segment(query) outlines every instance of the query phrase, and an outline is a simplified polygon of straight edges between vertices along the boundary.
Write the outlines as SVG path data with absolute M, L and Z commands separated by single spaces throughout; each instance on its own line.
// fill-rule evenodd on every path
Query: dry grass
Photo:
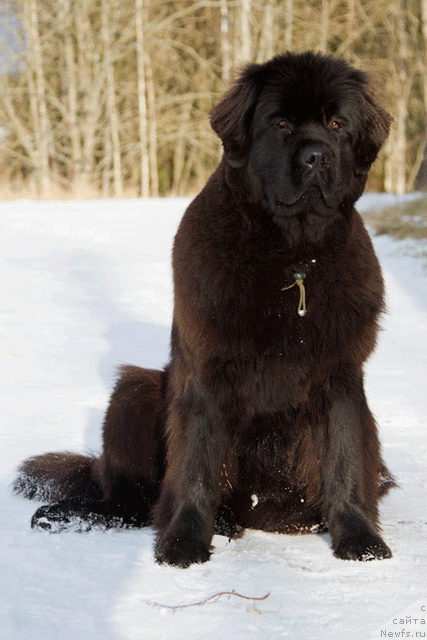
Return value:
M 52 184 L 48 193 L 42 198 L 38 195 L 35 184 L 4 181 L 0 181 L 0 201 L 33 200 L 92 200 L 101 199 L 107 197 L 115 197 L 111 193 L 106 196 L 101 190 L 83 180 L 73 185 L 70 189 L 65 189 L 58 185 Z M 138 196 L 136 187 L 135 189 L 124 189 L 123 198 L 134 198 Z
M 368 224 L 375 229 L 377 235 L 389 235 L 399 239 L 409 238 L 420 239 L 427 239 L 427 197 L 423 197 L 403 204 L 390 207 L 379 212 L 374 210 L 366 212 L 363 217 Z

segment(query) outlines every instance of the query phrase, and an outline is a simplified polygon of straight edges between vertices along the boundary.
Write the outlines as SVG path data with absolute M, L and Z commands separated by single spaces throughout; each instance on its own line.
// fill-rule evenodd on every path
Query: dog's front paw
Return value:
M 350 536 L 342 540 L 335 551 L 335 556 L 341 559 L 349 560 L 368 561 L 379 559 L 385 559 L 393 557 L 391 551 L 382 539 L 376 534 L 370 532 L 359 535 Z
M 182 535 L 178 536 L 169 535 L 158 540 L 156 547 L 155 555 L 157 562 L 185 568 L 195 563 L 203 563 L 209 560 L 210 556 L 209 550 L 206 545 L 202 540 L 189 536 Z

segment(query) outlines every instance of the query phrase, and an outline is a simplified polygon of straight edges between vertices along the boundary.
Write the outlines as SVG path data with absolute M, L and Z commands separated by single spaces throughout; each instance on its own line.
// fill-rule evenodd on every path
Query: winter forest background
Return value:
M 102 197 L 184 195 L 196 192 L 216 165 L 220 155 L 220 143 L 209 127 L 208 112 L 240 68 L 247 61 L 261 62 L 287 49 L 298 51 L 312 49 L 340 56 L 370 73 L 384 104 L 395 118 L 391 136 L 371 174 L 369 189 L 401 194 L 413 190 L 423 161 L 426 142 L 427 84 L 427 0 L 156 0 L 2 0 L 0 11 L 0 189 L 14 197 L 23 193 L 33 197 Z

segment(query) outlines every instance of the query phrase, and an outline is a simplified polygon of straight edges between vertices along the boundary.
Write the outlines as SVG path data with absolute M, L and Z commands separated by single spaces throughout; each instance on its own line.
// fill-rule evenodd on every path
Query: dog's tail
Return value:
M 18 471 L 18 475 L 13 485 L 14 493 L 22 494 L 25 498 L 38 500 L 51 503 L 67 499 L 78 498 L 87 500 L 100 499 L 102 492 L 93 477 L 93 466 L 97 459 L 93 457 L 66 452 L 59 453 L 48 453 L 32 457 L 23 462 Z
M 166 401 L 167 371 L 151 370 L 128 365 L 120 367 L 120 375 L 112 394 L 105 418 L 103 432 L 103 450 L 100 458 L 66 452 L 48 453 L 31 457 L 22 463 L 13 486 L 15 492 L 27 498 L 52 503 L 73 500 L 89 503 L 104 500 L 128 504 L 140 501 L 142 485 L 154 495 L 158 492 L 164 472 L 166 460 L 164 429 Z

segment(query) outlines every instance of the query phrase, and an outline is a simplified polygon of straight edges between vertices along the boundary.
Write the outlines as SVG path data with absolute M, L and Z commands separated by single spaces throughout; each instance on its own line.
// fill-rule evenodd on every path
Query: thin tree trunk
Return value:
M 94 169 L 94 156 L 96 123 L 99 118 L 101 75 L 101 71 L 98 67 L 98 74 L 94 74 L 94 66 L 99 67 L 99 63 L 95 62 L 96 57 L 90 22 L 88 0 L 76 0 L 75 9 L 75 22 L 77 49 L 77 64 L 76 68 L 82 113 L 80 129 L 82 140 L 82 155 L 81 160 L 82 172 L 85 176 L 85 179 L 88 183 Z
M 173 163 L 173 173 L 172 192 L 176 195 L 182 195 L 183 179 L 185 161 L 186 139 L 185 133 L 191 110 L 191 101 L 182 106 L 181 121 L 177 140 L 174 146 Z
M 250 14 L 251 16 L 251 0 L 240 0 L 240 48 L 238 61 L 239 65 L 246 63 L 251 61 L 251 54 L 252 50 L 251 43 Z
M 285 49 L 291 50 L 293 45 L 293 23 L 294 13 L 293 0 L 285 0 L 285 11 L 286 17 L 285 34 L 284 41 Z
M 220 0 L 221 24 L 221 51 L 222 79 L 224 86 L 228 85 L 230 81 L 231 68 L 230 51 L 229 26 L 229 21 L 228 0 Z
M 110 9 L 111 5 L 109 0 L 102 0 L 101 10 L 102 12 L 102 35 L 104 54 L 104 59 L 106 78 L 106 87 L 107 109 L 110 128 L 112 152 L 113 172 L 114 196 L 119 198 L 123 196 L 122 179 L 122 172 L 120 146 L 119 125 L 116 103 L 116 96 L 113 65 L 111 57 L 110 30 Z
M 74 49 L 74 44 L 72 36 L 72 29 L 73 25 L 72 16 L 72 9 L 70 0 L 62 0 L 63 14 L 59 21 L 64 30 L 64 48 L 66 67 L 68 98 L 68 119 L 71 148 L 70 152 L 71 156 L 71 161 L 67 177 L 71 183 L 81 171 L 81 156 L 80 137 L 78 127 L 78 93 L 77 78 Z
M 396 98 L 394 113 L 395 120 L 391 135 L 387 143 L 386 150 L 385 181 L 386 190 L 401 195 L 406 192 L 406 123 L 408 111 L 408 103 L 411 81 L 407 74 L 408 47 L 406 25 L 406 14 L 404 4 L 401 0 L 396 19 L 396 29 L 397 59 L 394 60 L 395 68 L 394 90 Z
M 348 0 L 347 19 L 347 27 L 348 35 L 351 35 L 353 33 L 355 26 L 355 20 L 356 16 L 355 11 L 355 0 Z
M 50 188 L 49 165 L 49 153 L 48 148 L 49 128 L 46 99 L 45 82 L 43 67 L 42 49 L 41 45 L 38 22 L 37 5 L 37 0 L 26 0 L 26 16 L 25 25 L 29 46 L 29 53 L 28 60 L 35 75 L 34 91 L 35 95 L 31 106 L 32 114 L 36 119 L 35 123 L 36 141 L 38 154 L 38 187 L 40 196 L 44 198 L 48 195 Z
M 111 171 L 112 161 L 112 152 L 111 137 L 110 132 L 108 127 L 105 127 L 104 136 L 104 156 L 102 172 L 102 194 L 104 199 L 110 197 Z
M 423 44 L 423 69 L 422 80 L 423 92 L 424 114 L 424 118 L 427 122 L 427 0 L 420 0 L 421 18 L 421 28 Z M 424 140 L 422 152 L 422 155 L 420 150 L 419 154 L 423 159 L 425 156 L 426 143 Z M 421 158 L 420 167 L 423 161 Z M 415 181 L 416 175 L 414 178 L 414 183 Z
M 70 35 L 66 35 L 65 51 L 67 63 L 68 89 L 68 100 L 69 118 L 71 145 L 71 173 L 70 178 L 73 179 L 81 173 L 81 155 L 77 114 L 78 105 L 77 100 L 77 88 L 73 44 Z
M 319 48 L 320 52 L 325 53 L 327 52 L 328 37 L 329 23 L 329 0 L 322 0 L 321 13 L 321 27 Z
M 400 157 L 400 162 L 396 163 L 397 172 L 396 181 L 396 194 L 403 195 L 406 191 L 406 122 L 408 110 L 408 100 L 409 96 L 408 75 L 406 71 L 406 67 L 408 59 L 408 40 L 406 26 L 406 13 L 405 0 L 401 0 L 400 5 L 398 25 L 398 52 L 399 57 L 398 64 L 398 77 L 401 88 L 397 105 L 396 130 L 396 140 L 397 148 L 396 152 Z
M 403 195 L 406 191 L 406 161 L 406 129 L 407 107 L 407 97 L 403 94 L 398 98 L 396 117 L 396 128 L 395 151 L 394 155 L 395 161 L 395 187 L 394 191 L 399 195 Z
M 146 47 L 146 63 L 145 67 L 146 73 L 147 100 L 148 114 L 149 144 L 149 161 L 151 185 L 151 197 L 158 197 L 159 193 L 157 155 L 157 123 L 156 106 L 155 85 L 153 75 L 153 71 L 150 56 Z M 147 20 L 148 18 L 148 11 L 147 13 Z
M 28 3 L 24 6 L 24 26 L 28 41 L 26 55 L 26 73 L 28 85 L 28 93 L 30 108 L 32 127 L 34 132 L 33 149 L 31 156 L 35 167 L 38 168 L 39 164 L 40 142 L 41 137 L 40 130 L 40 123 L 37 96 L 34 75 L 32 52 L 30 46 L 31 40 L 30 31 L 29 10 Z M 37 177 L 36 182 L 38 185 L 39 181 L 39 177 Z M 39 186 L 36 190 L 40 191 Z
M 402 87 L 402 92 L 397 98 L 394 111 L 395 121 L 386 144 L 385 154 L 386 154 L 384 183 L 386 192 L 395 193 L 402 196 L 406 191 L 406 165 L 405 161 L 406 155 L 406 129 L 407 107 L 407 95 L 404 87 Z M 397 80 L 397 86 L 401 86 Z
M 140 192 L 142 197 L 148 197 L 150 194 L 150 167 L 148 143 L 148 114 L 145 66 L 146 62 L 144 46 L 144 0 L 135 0 L 136 18 L 136 39 L 137 61 L 138 91 L 139 121 L 140 154 L 141 172 Z
M 274 52 L 274 11 L 271 0 L 268 0 L 264 7 L 263 16 L 263 25 L 261 33 L 259 50 L 257 58 L 257 62 L 261 63 L 271 58 Z

